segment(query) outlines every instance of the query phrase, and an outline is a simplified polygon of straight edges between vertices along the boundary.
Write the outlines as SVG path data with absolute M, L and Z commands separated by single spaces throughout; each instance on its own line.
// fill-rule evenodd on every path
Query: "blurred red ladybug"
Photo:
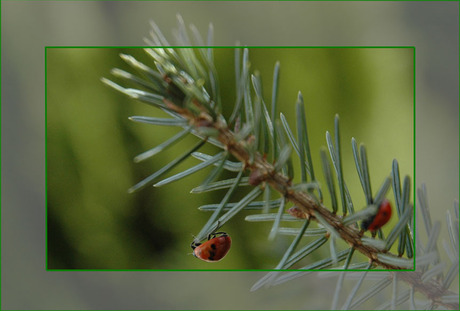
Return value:
M 385 198 L 379 206 L 376 214 L 371 217 L 362 221 L 362 227 L 364 231 L 368 230 L 374 233 L 375 232 L 387 223 L 391 217 L 392 211 L 390 202 L 386 199 Z
M 208 235 L 208 241 L 201 243 L 192 242 L 191 247 L 193 250 L 193 255 L 198 258 L 204 261 L 209 262 L 216 262 L 221 260 L 228 252 L 231 246 L 231 238 L 224 232 L 216 232 Z

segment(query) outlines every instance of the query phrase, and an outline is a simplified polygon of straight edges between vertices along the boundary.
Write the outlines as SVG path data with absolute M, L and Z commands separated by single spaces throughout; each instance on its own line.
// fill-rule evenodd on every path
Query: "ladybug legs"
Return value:
M 193 250 L 197 247 L 201 245 L 203 243 L 197 243 L 194 241 L 192 241 L 191 246 L 192 250 Z
M 228 236 L 227 233 L 223 232 L 212 232 L 208 234 L 207 239 L 208 241 L 215 237 L 220 236 L 226 237 Z M 202 243 L 196 242 L 195 243 L 195 239 L 193 242 L 192 240 L 191 246 L 192 250 L 195 250 L 198 246 L 202 245 Z M 219 228 L 220 221 L 217 221 L 217 225 L 215 229 L 213 230 L 217 230 L 218 226 Z
M 207 235 L 209 236 L 207 237 L 208 239 L 209 240 L 213 238 L 217 237 L 217 235 L 224 236 L 224 237 L 229 235 L 226 234 L 228 233 L 222 232 L 213 232 Z
M 207 240 L 211 240 L 213 238 L 217 237 L 219 235 L 224 237 L 228 236 L 227 233 L 223 232 L 213 232 L 209 234 L 208 233 Z M 198 243 L 194 241 L 192 241 L 191 245 L 192 251 L 203 243 Z

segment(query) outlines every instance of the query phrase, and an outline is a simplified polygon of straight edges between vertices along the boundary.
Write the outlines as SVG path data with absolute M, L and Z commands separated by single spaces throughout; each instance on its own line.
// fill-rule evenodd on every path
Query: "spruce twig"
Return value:
M 309 142 L 303 96 L 299 91 L 297 102 L 297 141 L 293 136 L 286 119 L 280 114 L 281 122 L 292 145 L 300 159 L 302 184 L 292 185 L 292 167 L 289 147 L 280 131 L 276 111 L 278 78 L 280 65 L 276 63 L 273 81 L 272 106 L 268 111 L 263 98 L 261 76 L 256 72 L 251 75 L 248 49 L 243 49 L 243 57 L 240 68 L 238 48 L 236 53 L 237 101 L 228 122 L 221 113 L 221 102 L 217 75 L 213 63 L 212 48 L 201 48 L 195 50 L 188 48 L 155 47 L 144 49 L 153 59 L 156 71 L 127 55 L 121 56 L 144 77 L 139 77 L 116 70 L 117 74 L 144 89 L 127 89 L 107 79 L 102 79 L 106 84 L 134 98 L 160 108 L 172 117 L 168 119 L 138 116 L 130 118 L 135 121 L 157 125 L 181 126 L 202 140 L 194 148 L 130 189 L 134 191 L 154 182 L 156 178 L 165 173 L 191 155 L 205 162 L 154 184 L 159 186 L 179 179 L 209 165 L 217 166 L 201 187 L 206 187 L 225 169 L 237 172 L 249 171 L 249 184 L 261 188 L 268 187 L 265 191 L 266 213 L 270 208 L 270 188 L 280 193 L 285 200 L 293 203 L 304 218 L 320 222 L 333 237 L 329 240 L 334 263 L 338 259 L 335 248 L 335 240 L 339 238 L 347 243 L 352 249 L 367 256 L 373 267 L 388 269 L 406 269 L 410 264 L 397 256 L 376 246 L 381 244 L 371 242 L 363 243 L 362 234 L 353 224 L 345 224 L 342 217 L 354 214 L 353 204 L 344 179 L 338 114 L 335 116 L 334 139 L 327 133 L 327 143 L 339 186 L 343 215 L 338 215 L 332 173 L 323 152 L 322 161 L 333 203 L 331 209 L 322 204 L 322 191 L 315 177 Z M 362 146 L 359 153 L 355 152 L 356 162 L 368 203 L 372 203 L 366 152 Z M 238 204 L 219 218 L 221 226 L 240 210 L 249 206 L 259 192 L 254 190 L 242 205 Z M 195 152 L 207 140 L 225 151 L 226 157 L 221 153 L 213 156 Z M 176 33 L 179 45 L 191 45 L 182 17 L 178 17 L 179 29 Z M 151 43 L 165 45 L 167 41 L 156 25 L 152 24 L 153 30 Z M 196 29 L 192 27 L 195 42 L 203 42 Z M 394 235 L 399 236 L 407 220 L 403 219 L 399 229 Z M 200 231 L 200 237 L 210 228 L 212 220 Z M 181 134 L 164 143 L 164 147 L 176 141 Z M 218 213 L 225 210 L 226 203 L 217 208 Z M 230 162 L 227 155 L 234 157 L 238 162 Z M 207 39 L 211 45 L 212 26 Z M 268 162 L 267 153 L 272 153 L 272 161 Z M 232 129 L 229 124 L 242 124 Z M 144 157 L 154 153 L 149 151 Z M 314 193 L 314 189 L 318 194 L 317 198 Z
M 323 204 L 322 191 L 315 177 L 309 142 L 303 96 L 299 93 L 297 99 L 297 139 L 295 139 L 290 126 L 282 113 L 277 117 L 277 91 L 280 63 L 275 65 L 271 106 L 268 110 L 263 97 L 261 78 L 257 72 L 251 73 L 248 49 L 243 49 L 243 55 L 240 61 L 240 49 L 236 48 L 236 101 L 231 115 L 227 120 L 221 113 L 222 102 L 216 70 L 213 63 L 212 36 L 213 30 L 210 26 L 206 48 L 200 47 L 197 54 L 192 48 L 168 48 L 169 43 L 153 23 L 152 39 L 146 42 L 165 47 L 147 48 L 146 52 L 152 57 L 155 70 L 126 55 L 121 56 L 142 75 L 142 78 L 119 70 L 112 71 L 116 76 L 137 85 L 140 89 L 125 88 L 107 79 L 102 80 L 109 86 L 133 98 L 158 108 L 170 115 L 169 119 L 141 117 L 131 117 L 135 121 L 158 125 L 181 126 L 185 130 L 164 143 L 162 147 L 146 153 L 138 159 L 153 155 L 175 142 L 189 132 L 199 138 L 200 142 L 192 149 L 133 187 L 132 191 L 153 183 L 154 179 L 165 173 L 191 155 L 204 162 L 192 168 L 167 179 L 157 185 L 176 180 L 208 165 L 216 166 L 203 184 L 192 191 L 199 192 L 230 188 L 220 204 L 201 208 L 214 211 L 213 215 L 200 233 L 198 239 L 203 237 L 217 226 L 222 225 L 243 209 L 255 208 L 269 210 L 274 207 L 279 207 L 278 213 L 247 216 L 250 221 L 274 221 L 271 238 L 276 234 L 290 231 L 279 227 L 280 221 L 303 219 L 304 225 L 301 229 L 291 229 L 290 234 L 298 235 L 277 266 L 277 270 L 286 269 L 296 264 L 299 260 L 329 241 L 331 249 L 331 257 L 308 265 L 304 269 L 329 268 L 346 259 L 344 269 L 359 267 L 369 269 L 378 267 L 392 270 L 413 269 L 413 227 L 410 223 L 412 207 L 410 200 L 410 178 L 406 176 L 401 187 L 398 163 L 393 161 L 392 178 L 386 179 L 373 199 L 366 150 L 362 144 L 359 149 L 354 138 L 352 144 L 356 167 L 368 206 L 376 205 L 383 199 L 392 181 L 399 221 L 385 240 L 380 232 L 381 240 L 365 238 L 355 224 L 370 211 L 355 213 L 351 197 L 345 182 L 338 114 L 334 123 L 334 137 L 327 131 L 326 140 L 336 177 L 334 180 L 325 151 L 320 154 L 328 189 L 333 203 L 330 208 Z M 458 303 L 452 302 L 456 296 L 448 290 L 458 270 L 458 219 L 448 214 L 449 233 L 454 250 L 449 251 L 453 262 L 446 276 L 442 274 L 444 266 L 439 260 L 437 242 L 440 223 L 432 223 L 426 207 L 426 191 L 423 186 L 418 193 L 424 221 L 429 237 L 428 245 L 417 248 L 417 272 L 390 271 L 391 281 L 379 281 L 372 289 L 381 290 L 393 282 L 393 294 L 388 306 L 395 307 L 402 302 L 409 300 L 415 307 L 414 292 L 422 293 L 434 305 L 458 309 Z M 291 277 L 277 271 L 263 278 L 253 287 L 276 285 L 305 273 L 293 272 Z M 355 307 L 372 296 L 369 291 L 359 297 L 355 297 L 366 277 L 362 276 L 345 303 L 344 308 Z M 311 235 L 315 229 L 306 229 L 311 222 L 317 222 L 322 226 L 319 238 L 293 253 L 303 236 Z M 299 158 L 301 166 L 301 184 L 294 186 L 290 144 Z M 238 186 L 253 186 L 252 190 L 239 202 L 228 203 L 231 195 Z M 179 17 L 179 29 L 176 33 L 180 45 L 191 45 L 182 18 Z M 212 143 L 223 150 L 213 156 L 195 152 L 206 142 Z M 239 173 L 237 178 L 214 181 L 223 169 Z M 294 204 L 296 217 L 283 215 L 286 201 Z M 351 263 L 352 256 L 356 251 L 368 257 L 368 262 Z M 334 242 L 338 238 L 349 244 L 348 250 L 336 251 Z M 338 215 L 338 200 L 335 194 L 335 181 L 339 186 L 342 215 Z M 401 281 L 409 285 L 410 289 L 397 295 Z M 398 254 L 392 254 L 388 249 L 398 239 Z M 281 195 L 281 200 L 271 200 L 270 188 Z M 192 27 L 195 42 L 203 42 L 196 28 Z M 263 201 L 255 201 L 261 193 L 265 193 Z M 227 160 L 231 155 L 237 162 Z M 337 294 L 343 288 L 338 284 Z M 338 295 L 333 302 L 338 303 Z

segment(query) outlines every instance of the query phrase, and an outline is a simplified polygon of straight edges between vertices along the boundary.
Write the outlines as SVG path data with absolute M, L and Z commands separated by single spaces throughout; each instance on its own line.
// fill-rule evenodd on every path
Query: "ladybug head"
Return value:
M 192 241 L 191 246 L 192 250 L 193 250 L 197 247 L 201 245 L 203 243 L 198 243 L 194 241 Z M 195 255 L 194 252 L 193 254 Z

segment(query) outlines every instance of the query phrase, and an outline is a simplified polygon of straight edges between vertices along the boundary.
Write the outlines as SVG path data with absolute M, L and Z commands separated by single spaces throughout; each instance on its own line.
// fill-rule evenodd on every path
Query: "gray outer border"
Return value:
M 249 288 L 264 272 L 45 272 L 45 221 L 44 86 L 44 45 L 142 45 L 140 37 L 148 31 L 148 20 L 152 17 L 165 31 L 175 26 L 175 13 L 181 11 L 185 20 L 195 23 L 202 30 L 210 20 L 220 32 L 215 45 L 230 45 L 239 39 L 243 44 L 280 46 L 323 45 L 368 45 L 415 46 L 417 51 L 416 166 L 417 173 L 415 185 L 426 182 L 434 219 L 444 221 L 444 214 L 458 195 L 458 2 L 294 2 L 281 4 L 276 2 L 191 2 L 56 2 L 6 1 L 2 5 L 2 309 L 257 309 L 330 308 L 330 291 L 335 281 L 307 282 L 316 278 L 315 274 L 282 287 L 250 293 Z M 303 36 L 288 36 L 299 29 Z

